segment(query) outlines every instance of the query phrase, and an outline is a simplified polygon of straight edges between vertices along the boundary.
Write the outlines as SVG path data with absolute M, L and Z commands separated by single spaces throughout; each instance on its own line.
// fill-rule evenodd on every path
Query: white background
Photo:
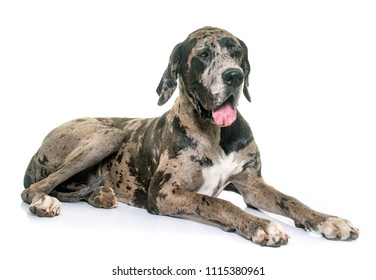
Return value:
M 368 252 L 375 251 L 375 242 L 372 238 L 375 231 L 374 201 L 375 175 L 375 141 L 376 45 L 375 40 L 376 10 L 371 1 L 196 1 L 1 1 L 0 6 L 0 84 L 1 144 L 0 148 L 1 200 L 0 206 L 1 224 L 0 252 L 2 259 L 0 277 L 10 279 L 112 279 L 112 269 L 117 266 L 147 268 L 155 267 L 193 268 L 205 270 L 205 266 L 263 266 L 266 275 L 258 279 L 364 279 L 375 273 Z M 206 25 L 217 26 L 228 30 L 247 43 L 252 70 L 250 80 L 251 104 L 242 97 L 240 110 L 251 125 L 262 155 L 264 179 L 282 191 L 294 196 L 317 210 L 350 219 L 362 232 L 356 242 L 332 242 L 295 228 L 288 222 L 280 221 L 291 238 L 288 245 L 277 249 L 259 247 L 237 235 L 192 221 L 150 215 L 146 211 L 122 205 L 112 210 L 95 209 L 85 203 L 63 204 L 61 214 L 53 219 L 33 217 L 20 198 L 25 168 L 47 133 L 56 126 L 73 118 L 89 116 L 114 116 L 143 117 L 158 116 L 172 105 L 172 101 L 158 108 L 156 89 L 173 47 L 194 30 Z M 237 195 L 226 196 L 237 204 L 246 209 Z M 219 279 L 249 279 L 249 277 L 223 277 Z M 202 275 L 191 279 L 215 278 Z M 185 279 L 171 276 L 157 279 Z

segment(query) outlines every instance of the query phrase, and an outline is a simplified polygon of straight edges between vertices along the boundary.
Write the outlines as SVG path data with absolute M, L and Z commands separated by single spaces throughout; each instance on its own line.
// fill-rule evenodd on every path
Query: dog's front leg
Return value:
M 248 239 L 259 245 L 272 246 L 276 247 L 287 243 L 289 238 L 279 225 L 268 220 L 251 215 L 227 201 L 217 198 L 199 194 L 192 192 L 181 187 L 178 182 L 166 175 L 164 179 L 154 180 L 149 191 L 148 202 L 148 208 L 149 212 L 156 214 L 187 218 L 201 221 L 205 223 L 214 224 L 226 231 L 232 232 L 236 231 Z
M 288 217 L 292 219 L 297 227 L 301 227 L 307 230 L 318 232 L 328 239 L 343 240 L 354 240 L 358 238 L 359 230 L 352 225 L 350 221 L 334 216 L 321 213 L 313 210 L 295 198 L 282 193 L 264 182 L 262 178 L 257 178 L 247 185 L 243 185 L 240 180 L 237 185 L 240 193 L 242 194 L 247 205 L 263 210 Z

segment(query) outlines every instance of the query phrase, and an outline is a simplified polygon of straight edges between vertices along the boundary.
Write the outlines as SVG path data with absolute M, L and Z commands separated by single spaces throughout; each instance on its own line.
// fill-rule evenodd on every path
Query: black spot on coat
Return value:
M 228 156 L 232 152 L 236 152 L 246 147 L 253 139 L 253 135 L 251 129 L 247 123 L 242 117 L 238 111 L 237 114 L 237 118 L 234 123 L 230 126 L 221 128 L 221 133 L 220 146 Z
M 42 165 L 46 165 L 49 161 L 46 155 L 43 155 L 43 158 L 38 158 L 38 162 Z
M 236 44 L 234 40 L 228 37 L 223 37 L 222 39 L 221 37 L 220 44 L 221 48 L 232 48 L 236 46 Z
M 176 158 L 176 157 L 180 151 L 186 149 L 190 149 L 188 148 L 194 149 L 197 147 L 197 143 L 191 138 L 187 136 L 186 128 L 182 125 L 180 120 L 178 116 L 175 116 L 172 122 L 173 129 L 174 133 L 173 142 L 169 147 L 168 149 L 170 158 Z
M 202 158 L 195 156 L 191 155 L 193 156 L 190 156 L 191 161 L 199 163 L 200 166 L 203 167 L 208 167 L 213 166 L 213 164 L 212 160 L 207 157 L 202 157 Z
M 136 189 L 134 193 L 134 205 L 137 207 L 144 208 L 146 206 L 147 202 L 147 198 L 148 196 L 146 192 L 142 189 Z

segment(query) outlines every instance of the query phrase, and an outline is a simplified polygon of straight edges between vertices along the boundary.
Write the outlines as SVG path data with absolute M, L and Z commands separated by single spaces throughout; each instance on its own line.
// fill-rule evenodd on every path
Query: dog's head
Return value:
M 190 34 L 185 41 L 175 46 L 170 57 L 168 66 L 164 73 L 157 90 L 159 97 L 158 105 L 163 105 L 171 97 L 177 86 L 177 79 L 179 78 L 181 93 L 187 95 L 201 118 L 211 120 L 219 126 L 229 126 L 236 120 L 236 108 L 242 91 L 249 102 L 250 96 L 248 90 L 248 76 L 250 72 L 250 66 L 248 61 L 246 45 L 240 40 L 225 30 L 209 27 L 205 27 Z

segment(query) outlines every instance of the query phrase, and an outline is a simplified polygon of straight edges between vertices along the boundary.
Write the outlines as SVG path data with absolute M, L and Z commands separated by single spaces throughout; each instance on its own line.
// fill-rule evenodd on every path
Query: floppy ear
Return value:
M 249 102 L 251 102 L 251 98 L 248 89 L 249 81 L 250 65 L 248 59 L 248 50 L 246 44 L 242 41 L 238 39 L 243 49 L 243 60 L 241 66 L 244 72 L 245 76 L 243 92 L 244 95 Z
M 171 54 L 169 59 L 169 63 L 167 69 L 166 69 L 156 90 L 159 96 L 158 105 L 162 105 L 166 103 L 170 98 L 174 92 L 177 86 L 177 74 L 178 74 L 177 70 L 181 60 L 182 47 L 182 43 L 178 43 L 180 44 L 176 45 Z

